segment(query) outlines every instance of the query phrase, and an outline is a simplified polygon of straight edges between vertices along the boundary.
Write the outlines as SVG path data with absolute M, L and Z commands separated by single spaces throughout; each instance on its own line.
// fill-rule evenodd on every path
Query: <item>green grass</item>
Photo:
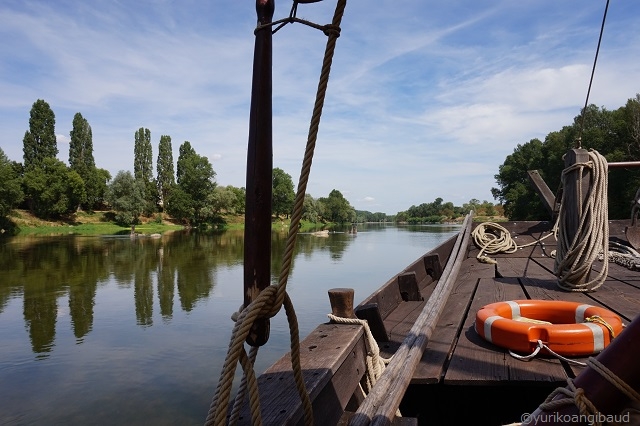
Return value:
M 123 233 L 128 233 L 131 227 L 124 227 L 111 223 L 90 223 L 75 225 L 49 226 L 21 227 L 18 235 L 63 235 L 67 234 L 86 235 L 113 235 Z M 146 234 L 163 233 L 167 231 L 183 229 L 183 226 L 173 225 L 164 225 L 152 223 L 135 226 L 135 232 L 139 234 Z

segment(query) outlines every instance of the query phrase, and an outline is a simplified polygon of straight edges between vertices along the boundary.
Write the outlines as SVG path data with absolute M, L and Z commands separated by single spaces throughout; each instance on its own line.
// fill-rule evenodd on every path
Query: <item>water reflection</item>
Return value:
M 154 297 L 163 322 L 170 322 L 174 314 L 176 294 L 181 311 L 191 312 L 198 302 L 209 298 L 215 288 L 216 269 L 223 267 L 236 267 L 243 262 L 243 231 L 234 231 L 206 234 L 185 231 L 168 234 L 158 239 L 147 238 L 62 236 L 58 237 L 18 237 L 3 241 L 0 248 L 0 318 L 11 299 L 23 298 L 23 316 L 33 352 L 40 358 L 46 358 L 54 347 L 58 317 L 67 310 L 62 304 L 67 300 L 71 326 L 77 344 L 81 344 L 93 328 L 97 292 L 109 282 L 114 282 L 119 289 L 133 292 L 136 324 L 142 328 L 153 326 Z M 309 256 L 315 251 L 326 251 L 332 259 L 340 258 L 355 236 L 344 233 L 336 234 L 329 239 L 305 235 L 298 239 L 297 252 Z M 273 232 L 272 247 L 272 281 L 277 282 L 285 248 L 287 232 Z

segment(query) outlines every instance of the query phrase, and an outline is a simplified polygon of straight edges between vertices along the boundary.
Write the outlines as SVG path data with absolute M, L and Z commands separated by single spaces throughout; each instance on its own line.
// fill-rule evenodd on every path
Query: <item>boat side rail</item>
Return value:
M 350 426 L 381 425 L 391 425 L 409 383 L 427 345 L 454 285 L 463 260 L 466 258 L 472 222 L 473 211 L 465 219 L 463 226 L 456 239 L 454 247 L 444 270 L 442 276 L 413 326 L 400 347 L 372 389 L 349 422 Z

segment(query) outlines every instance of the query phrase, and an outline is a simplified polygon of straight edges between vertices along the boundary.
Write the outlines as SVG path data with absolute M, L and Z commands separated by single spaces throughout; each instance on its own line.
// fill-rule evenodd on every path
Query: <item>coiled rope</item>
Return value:
M 565 200 L 566 191 L 563 191 L 559 214 L 558 239 L 554 268 L 555 274 L 558 278 L 558 286 L 566 291 L 585 292 L 595 290 L 603 284 L 608 273 L 608 262 L 604 262 L 603 267 L 594 279 L 589 279 L 593 262 L 601 255 L 608 259 L 608 247 L 609 233 L 607 204 L 608 194 L 608 168 L 606 159 L 595 150 L 590 150 L 588 154 L 590 160 L 584 163 L 577 163 L 563 170 L 562 177 L 563 186 L 568 184 L 567 180 L 570 172 L 578 170 L 578 176 L 582 176 L 584 169 L 588 169 L 591 173 L 591 183 L 587 195 L 583 198 L 582 189 L 579 185 L 578 200 L 585 200 L 578 207 L 579 224 L 573 239 L 568 236 L 565 225 L 567 212 Z
M 513 240 L 509 231 L 499 224 L 492 222 L 485 222 L 476 226 L 471 235 L 475 244 L 480 250 L 476 257 L 478 261 L 490 264 L 498 264 L 496 260 L 484 254 L 512 253 L 516 252 L 519 248 L 527 247 L 538 243 L 555 234 L 555 227 L 548 235 L 527 244 L 519 245 Z
M 312 406 L 304 385 L 300 363 L 299 336 L 297 321 L 292 303 L 286 291 L 286 287 L 291 266 L 310 171 L 336 43 L 340 33 L 340 25 L 346 4 L 346 0 L 338 0 L 332 22 L 324 31 L 328 38 L 319 81 L 298 187 L 293 209 L 284 256 L 278 283 L 265 288 L 258 296 L 237 315 L 223 369 L 204 426 L 225 424 L 233 381 L 237 364 L 241 363 L 244 373 L 242 391 L 238 393 L 235 406 L 239 407 L 248 389 L 252 421 L 254 425 L 262 425 L 257 382 L 253 366 L 256 349 L 251 348 L 251 355 L 246 354 L 244 343 L 254 321 L 258 318 L 270 318 L 276 315 L 284 304 L 290 329 L 291 343 L 291 357 L 295 383 L 304 408 L 305 424 L 309 425 L 313 424 Z M 233 410 L 233 422 L 237 421 L 239 408 Z M 294 8 L 298 5 L 294 0 Z

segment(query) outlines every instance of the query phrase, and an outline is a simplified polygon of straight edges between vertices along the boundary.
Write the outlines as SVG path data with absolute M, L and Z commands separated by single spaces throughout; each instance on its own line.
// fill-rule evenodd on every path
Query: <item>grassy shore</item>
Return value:
M 123 227 L 108 219 L 108 212 L 77 212 L 71 216 L 57 221 L 48 221 L 36 217 L 26 210 L 14 210 L 9 216 L 9 220 L 13 223 L 18 235 L 58 235 L 67 234 L 90 235 L 111 235 L 130 232 L 130 227 Z M 172 222 L 170 219 L 162 217 L 162 221 L 153 217 L 142 219 L 142 223 L 136 226 L 135 232 L 142 234 L 162 233 L 167 231 L 183 229 L 183 226 Z

